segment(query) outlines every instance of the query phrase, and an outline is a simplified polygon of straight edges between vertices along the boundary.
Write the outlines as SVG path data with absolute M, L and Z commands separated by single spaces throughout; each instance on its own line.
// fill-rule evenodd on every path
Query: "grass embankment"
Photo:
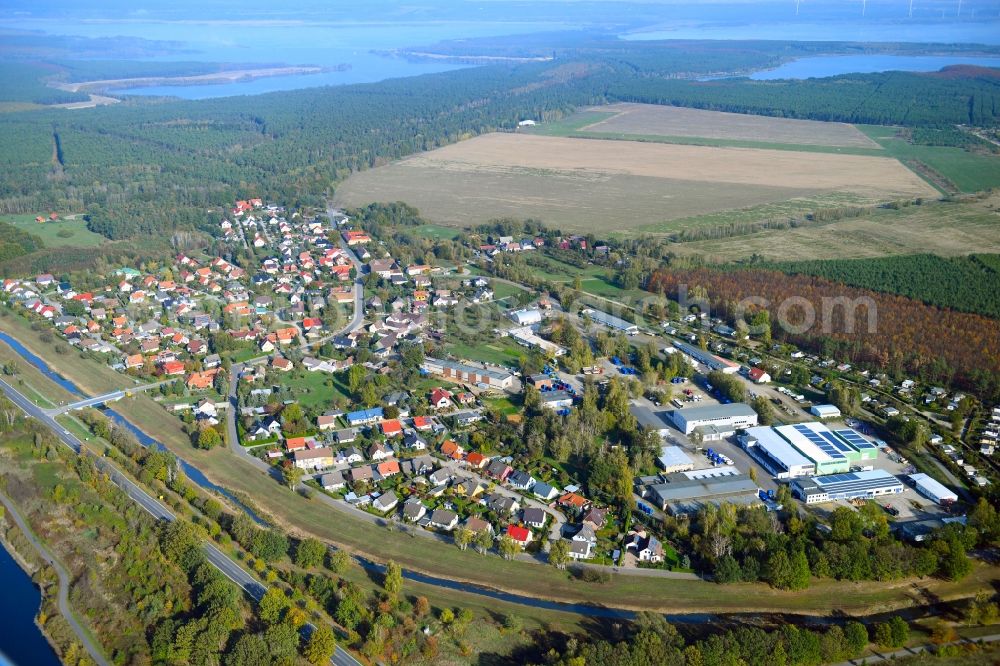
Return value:
M 702 581 L 677 580 L 618 575 L 610 584 L 592 584 L 570 580 L 566 574 L 545 566 L 481 556 L 471 551 L 464 552 L 433 540 L 379 528 L 314 499 L 307 499 L 262 474 L 224 448 L 207 451 L 192 448 L 178 420 L 145 395 L 116 402 L 115 409 L 207 475 L 213 482 L 251 497 L 258 508 L 276 524 L 296 535 L 311 535 L 381 561 L 393 559 L 405 567 L 434 576 L 476 583 L 536 598 L 678 613 L 691 612 L 783 612 L 824 616 L 832 612 L 864 614 L 921 604 L 928 595 L 944 600 L 970 596 L 997 578 L 997 569 L 977 564 L 972 575 L 957 584 L 934 580 L 885 583 L 820 581 L 804 592 L 782 592 L 760 584 L 718 585 Z M 92 362 L 84 375 L 78 377 L 79 367 L 65 368 L 65 375 L 72 381 L 102 383 L 112 381 L 105 374 L 117 375 L 112 369 Z M 35 338 L 20 338 L 21 343 L 37 351 Z
M 12 361 L 16 363 L 17 371 L 13 376 L 6 376 L 4 379 L 36 404 L 42 407 L 52 407 L 56 403 L 72 402 L 79 399 L 71 393 L 48 379 L 36 368 L 24 359 L 5 343 L 0 340 L 0 366 Z M 0 320 L 6 329 L 7 317 Z M 38 388 L 44 386 L 44 395 Z

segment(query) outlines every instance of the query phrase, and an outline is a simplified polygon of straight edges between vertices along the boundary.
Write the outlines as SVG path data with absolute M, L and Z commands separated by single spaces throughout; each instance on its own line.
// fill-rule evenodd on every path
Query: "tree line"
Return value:
M 779 308 L 783 302 L 792 304 L 784 314 L 791 326 L 775 326 L 772 332 L 775 339 L 808 349 L 834 355 L 857 365 L 895 374 L 905 371 L 933 383 L 952 383 L 968 390 L 992 392 L 997 387 L 987 380 L 1000 371 L 1000 330 L 994 320 L 982 316 L 928 305 L 906 297 L 847 286 L 809 275 L 789 275 L 776 271 L 756 268 L 738 271 L 696 268 L 656 271 L 647 283 L 648 291 L 677 299 L 680 286 L 706 293 L 714 312 L 735 321 L 738 303 L 749 297 L 765 298 L 771 308 Z M 858 308 L 833 305 L 843 300 L 874 303 L 875 313 L 865 305 Z M 813 324 L 805 328 L 809 308 L 816 315 Z M 874 330 L 869 330 L 869 315 L 874 315 Z M 774 311 L 770 320 L 777 322 Z
M 928 254 L 858 259 L 813 260 L 790 262 L 756 263 L 755 267 L 773 269 L 792 275 L 807 275 L 819 277 L 835 282 L 905 296 L 934 306 L 1000 318 L 1000 255 L 971 255 L 960 257 L 944 257 Z

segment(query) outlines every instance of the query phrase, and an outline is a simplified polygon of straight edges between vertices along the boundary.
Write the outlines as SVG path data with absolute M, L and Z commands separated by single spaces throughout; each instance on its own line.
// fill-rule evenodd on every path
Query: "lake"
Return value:
M 859 55 L 825 56 L 801 58 L 784 64 L 776 68 L 752 73 L 749 78 L 757 80 L 800 79 L 835 76 L 850 73 L 867 73 L 887 71 L 900 71 L 923 72 L 937 71 L 949 65 L 967 64 L 988 67 L 1000 67 L 1000 57 L 926 56 Z
M 34 623 L 34 618 L 38 611 L 41 601 L 41 593 L 28 576 L 4 548 L 0 546 L 0 583 L 4 587 L 0 598 L 0 666 L 59 666 L 60 662 L 52 648 Z
M 179 86 L 153 86 L 116 91 L 120 94 L 143 95 L 167 95 L 190 99 L 256 94 L 320 86 L 371 82 L 458 69 L 469 65 L 444 62 L 417 62 L 376 53 L 454 39 L 520 34 L 574 28 L 572 24 L 548 22 L 491 22 L 447 21 L 375 23 L 282 21 L 245 23 L 238 21 L 157 21 L 93 21 L 69 22 L 44 19 L 0 20 L 0 27 L 42 31 L 49 34 L 72 35 L 97 38 L 123 36 L 176 42 L 183 50 L 168 56 L 151 59 L 159 61 L 201 61 L 230 63 L 310 65 L 325 67 L 348 65 L 348 69 L 307 75 L 279 76 L 222 84 Z
M 831 20 L 814 22 L 781 22 L 730 24 L 679 23 L 622 35 L 622 39 L 639 41 L 646 40 L 687 39 L 809 41 L 889 42 L 1000 45 L 1000 20 L 968 21 L 897 21 Z

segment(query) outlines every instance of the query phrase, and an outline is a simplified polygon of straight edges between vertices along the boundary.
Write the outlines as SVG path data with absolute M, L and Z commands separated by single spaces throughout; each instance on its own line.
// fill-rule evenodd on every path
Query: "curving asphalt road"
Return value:
M 176 521 L 176 516 L 144 490 L 125 476 L 107 458 L 97 458 L 96 465 L 103 471 L 132 499 L 157 520 Z M 212 543 L 207 541 L 202 545 L 208 561 L 242 589 L 249 596 L 258 602 L 268 589 Z M 34 418 L 53 431 L 62 443 L 79 455 L 82 449 L 82 444 L 79 439 L 67 430 L 41 408 L 34 404 L 4 380 L 0 379 L 0 390 L 29 416 Z M 363 666 L 352 655 L 338 645 L 330 661 L 334 666 Z M 82 641 L 86 641 L 85 633 L 77 632 Z M 106 661 L 98 661 L 103 666 L 109 666 Z M 71 614 L 66 613 L 67 619 L 72 618 Z M 60 585 L 60 598 L 63 590 Z
M 46 563 L 56 571 L 59 581 L 57 604 L 60 613 L 68 623 L 85 649 L 98 666 L 111 666 L 105 658 L 99 646 L 94 644 L 85 630 L 77 620 L 69 603 L 69 588 L 72 578 L 63 566 L 35 536 L 10 499 L 0 492 L 0 501 L 28 541 Z
M 842 662 L 833 666 L 864 666 L 893 661 L 897 659 L 924 654 L 932 654 L 940 645 L 921 645 L 901 649 L 893 652 L 883 653 L 876 652 L 872 655 Z M 971 639 L 962 639 L 945 645 L 958 645 L 981 642 L 986 643 L 1000 641 L 1000 634 L 994 634 Z

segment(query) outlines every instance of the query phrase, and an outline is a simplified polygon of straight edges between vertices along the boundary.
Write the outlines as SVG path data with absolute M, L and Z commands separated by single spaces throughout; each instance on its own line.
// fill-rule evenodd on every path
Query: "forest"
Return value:
M 54 104 L 84 101 L 90 98 L 85 94 L 61 90 L 47 86 L 41 79 L 46 76 L 52 75 L 53 71 L 39 65 L 26 63 L 0 62 L 0 102 L 25 102 L 37 104 Z
M 43 241 L 37 236 L 22 230 L 11 224 L 0 222 L 0 262 L 2 262 L 32 253 L 44 247 Z
M 976 72 L 946 77 L 905 74 L 852 76 L 796 82 L 717 81 L 702 83 L 673 78 L 688 72 L 728 68 L 773 57 L 759 43 L 715 52 L 709 43 L 687 52 L 675 45 L 657 44 L 572 52 L 551 62 L 481 67 L 382 82 L 199 101 L 131 100 L 122 104 L 67 114 L 58 110 L 0 114 L 0 169 L 0 213 L 19 213 L 52 210 L 85 212 L 92 229 L 112 239 L 159 236 L 164 245 L 173 229 L 207 229 L 204 211 L 246 196 L 259 196 L 291 206 L 318 204 L 350 173 L 485 132 L 512 130 L 523 118 L 554 119 L 581 105 L 617 101 L 645 101 L 777 115 L 936 127 L 969 120 L 984 125 L 994 125 L 998 80 Z
M 676 299 L 680 288 L 685 285 L 689 294 L 705 294 L 715 315 L 735 320 L 740 301 L 752 297 L 765 299 L 773 323 L 783 316 L 788 325 L 774 325 L 773 338 L 859 365 L 897 374 L 904 371 L 932 383 L 953 383 L 989 399 L 998 389 L 996 379 L 1000 370 L 1000 330 L 995 320 L 979 315 L 936 307 L 906 297 L 847 286 L 809 275 L 787 275 L 776 270 L 754 269 L 727 271 L 700 268 L 689 270 L 659 270 L 651 276 L 646 287 L 650 291 Z M 865 306 L 853 310 L 853 323 L 848 308 L 837 306 L 841 299 L 874 304 L 874 311 Z M 809 309 L 816 316 L 812 322 L 807 321 Z M 869 330 L 872 318 L 875 322 L 874 332 Z
M 963 257 L 943 257 L 927 254 L 873 258 L 765 263 L 753 264 L 754 267 L 777 270 L 790 275 L 809 275 L 852 286 L 901 295 L 936 306 L 1000 319 L 1000 255 L 970 255 Z
M 879 125 L 899 125 L 913 127 L 945 127 L 958 124 L 993 127 L 1000 119 L 1000 72 L 985 68 L 968 68 L 960 71 L 932 73 L 885 72 L 870 74 L 850 74 L 818 79 L 757 81 L 749 79 L 730 79 L 707 81 L 687 81 L 656 78 L 615 82 L 607 89 L 608 96 L 623 101 L 691 107 L 709 110 L 782 117 Z

